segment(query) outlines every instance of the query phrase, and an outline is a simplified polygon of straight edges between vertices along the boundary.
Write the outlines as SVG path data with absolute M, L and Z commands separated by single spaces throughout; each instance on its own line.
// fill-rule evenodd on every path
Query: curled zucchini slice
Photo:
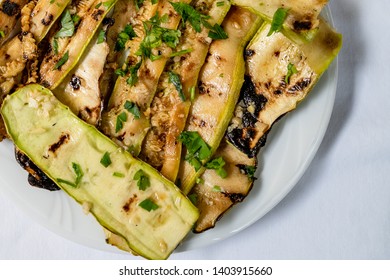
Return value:
M 197 198 L 196 204 L 200 211 L 200 216 L 193 231 L 200 232 L 212 228 L 225 212 L 247 196 L 252 187 L 256 168 L 256 158 L 260 149 L 265 143 L 267 135 L 274 123 L 288 112 L 293 111 L 301 100 L 305 99 L 322 74 L 337 55 L 341 47 L 341 35 L 336 32 L 321 18 L 317 37 L 310 42 L 303 45 L 297 45 L 281 33 L 268 36 L 269 24 L 265 23 L 247 47 L 245 52 L 246 64 L 246 75 L 239 102 L 236 107 L 234 116 L 231 121 L 225 136 L 225 142 L 216 150 L 216 155 L 225 158 L 226 163 L 224 167 L 229 175 L 224 180 L 213 170 L 207 170 L 198 181 L 199 182 L 193 189 L 191 195 Z
M 212 41 L 206 61 L 201 70 L 198 83 L 198 88 L 199 94 L 195 97 L 189 114 L 185 131 L 197 132 L 200 136 L 210 147 L 211 152 L 209 158 L 205 158 L 202 163 L 206 163 L 218 147 L 224 135 L 226 129 L 232 116 L 244 78 L 245 66 L 244 58 L 242 54 L 247 43 L 252 38 L 262 21 L 260 17 L 243 8 L 232 6 L 222 25 L 229 38 L 223 40 Z M 200 176 L 204 170 L 204 168 L 195 169 L 188 161 L 182 159 L 179 171 L 178 178 L 182 189 L 184 193 L 188 193 L 195 183 L 196 178 Z

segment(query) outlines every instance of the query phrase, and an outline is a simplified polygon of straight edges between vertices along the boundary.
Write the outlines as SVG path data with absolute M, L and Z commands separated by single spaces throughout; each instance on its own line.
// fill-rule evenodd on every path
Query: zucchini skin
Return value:
M 39 85 L 31 84 L 19 90 L 5 99 L 2 108 L 2 114 L 6 124 L 8 132 L 15 144 L 21 150 L 43 171 L 67 193 L 80 204 L 89 205 L 90 211 L 101 225 L 108 230 L 125 239 L 131 251 L 148 259 L 166 259 L 179 244 L 191 229 L 198 216 L 198 211 L 173 183 L 161 176 L 155 169 L 133 157 L 99 132 L 96 128 L 83 122 L 53 96 L 51 92 Z M 140 168 L 149 177 L 150 187 L 143 191 L 138 188 L 134 175 Z M 146 198 L 152 199 L 160 206 L 156 210 L 149 212 L 141 208 L 138 204 Z M 74 187 L 63 181 L 67 180 L 74 183 L 75 173 L 73 166 L 74 162 L 78 164 L 83 173 L 81 177 L 77 176 Z M 105 167 L 99 162 L 105 152 L 109 152 L 112 162 L 111 166 Z M 120 172 L 124 177 L 116 177 L 112 175 L 115 171 Z
M 213 41 L 210 47 L 208 55 L 200 73 L 198 84 L 199 95 L 196 96 L 192 104 L 185 131 L 197 131 L 204 141 L 210 146 L 211 154 L 215 152 L 224 136 L 225 131 L 233 114 L 233 111 L 239 97 L 239 92 L 244 80 L 245 64 L 243 56 L 243 52 L 246 45 L 256 32 L 262 22 L 261 18 L 245 9 L 240 7 L 232 6 L 222 25 L 229 38 L 222 40 Z M 182 159 L 178 176 L 183 192 L 188 194 L 195 183 L 195 180 L 204 172 L 204 168 L 200 168 L 197 172 L 190 163 Z M 204 160 L 203 164 L 207 162 L 210 158 Z

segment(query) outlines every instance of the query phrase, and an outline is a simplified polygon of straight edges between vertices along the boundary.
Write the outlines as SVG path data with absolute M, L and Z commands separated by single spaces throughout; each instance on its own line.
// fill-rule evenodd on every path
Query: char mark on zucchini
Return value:
M 15 157 L 18 164 L 28 172 L 28 181 L 31 186 L 40 188 L 45 189 L 51 191 L 57 191 L 61 189 L 39 168 L 23 153 L 19 150 L 20 149 L 15 148 Z
M 20 10 L 20 6 L 16 3 L 9 0 L 7 0 L 2 3 L 1 11 L 5 14 L 9 16 L 14 16 L 20 14 L 21 8 Z
M 240 110 L 241 119 L 237 118 L 232 121 L 228 129 L 226 136 L 229 141 L 240 150 L 252 158 L 256 157 L 261 147 L 265 145 L 267 134 L 263 135 L 259 141 L 254 146 L 253 143 L 256 132 L 256 124 L 258 121 L 257 117 L 263 109 L 268 100 L 264 95 L 256 93 L 255 85 L 253 83 L 250 77 L 246 74 L 244 83 L 241 89 L 240 98 L 236 110 Z

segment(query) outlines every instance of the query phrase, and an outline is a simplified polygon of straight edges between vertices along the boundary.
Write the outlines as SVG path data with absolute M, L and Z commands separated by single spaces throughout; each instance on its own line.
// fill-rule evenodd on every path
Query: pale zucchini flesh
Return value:
M 223 137 L 225 131 L 232 116 L 233 110 L 238 99 L 240 89 L 243 83 L 245 69 L 243 51 L 246 45 L 258 28 L 262 21 L 258 16 L 243 8 L 232 6 L 223 23 L 222 26 L 228 35 L 228 39 L 214 41 L 212 42 L 206 62 L 203 66 L 199 76 L 198 87 L 199 93 L 193 101 L 186 125 L 185 131 L 196 131 L 210 147 L 211 153 L 214 153 Z M 197 170 L 188 162 L 183 159 L 180 166 L 178 177 L 182 191 L 187 194 L 195 183 L 196 178 L 200 176 L 204 168 Z M 203 165 L 209 159 L 204 160 Z
M 2 107 L 2 113 L 9 134 L 17 147 L 23 151 L 33 162 L 74 199 L 88 209 L 103 227 L 125 239 L 128 246 L 135 253 L 149 259 L 166 259 L 188 233 L 198 217 L 198 211 L 173 183 L 162 177 L 157 171 L 146 164 L 134 158 L 127 152 L 114 143 L 95 128 L 82 121 L 52 95 L 50 91 L 39 85 L 32 84 L 24 87 L 6 98 Z M 137 180 L 133 178 L 140 169 L 150 179 L 150 186 L 142 191 L 137 185 Z M 149 212 L 138 204 L 147 199 L 159 206 Z M 109 154 L 112 163 L 106 167 L 100 162 L 105 153 Z
M 54 95 L 64 104 L 70 108 L 73 112 L 83 120 L 92 125 L 96 126 L 100 119 L 102 104 L 102 100 L 99 85 L 99 79 L 102 74 L 106 58 L 109 52 L 108 46 L 106 42 L 102 42 L 98 43 L 98 39 L 96 38 L 91 42 L 77 65 L 72 70 L 58 87 L 53 90 Z

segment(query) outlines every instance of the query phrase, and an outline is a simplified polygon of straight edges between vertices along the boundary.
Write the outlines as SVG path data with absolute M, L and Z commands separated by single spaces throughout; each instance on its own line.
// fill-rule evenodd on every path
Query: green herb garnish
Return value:
M 205 166 L 208 169 L 214 169 L 218 175 L 222 178 L 226 178 L 227 177 L 227 173 L 225 169 L 223 168 L 226 163 L 222 157 L 218 157 L 206 163 Z
M 112 162 L 110 158 L 110 154 L 107 152 L 105 152 L 103 156 L 100 161 L 100 162 L 104 167 L 108 167 Z
M 150 199 L 147 199 L 143 200 L 143 201 L 139 203 L 139 206 L 149 212 L 152 211 L 153 211 L 159 208 L 159 206 Z
M 125 26 L 124 30 L 119 33 L 117 39 L 115 47 L 116 52 L 124 49 L 127 41 L 132 39 L 137 36 L 134 30 L 133 29 L 132 25 L 129 24 Z
M 138 55 L 149 58 L 153 61 L 158 59 L 162 56 L 153 54 L 153 49 L 160 47 L 163 43 L 167 44 L 170 48 L 175 48 L 179 42 L 179 39 L 181 35 L 181 31 L 177 30 L 161 27 L 161 23 L 165 23 L 168 19 L 168 15 L 164 15 L 161 17 L 157 14 L 150 19 L 151 20 L 143 22 L 145 32 L 145 36 L 141 43 L 139 48 L 135 54 Z
M 2 30 L 0 30 L 0 38 L 4 38 L 5 36 L 5 32 Z
M 194 167 L 197 172 L 202 166 L 202 161 L 208 159 L 211 155 L 211 150 L 207 143 L 202 139 L 198 132 L 194 131 L 183 131 L 180 135 L 178 140 L 184 144 L 187 150 L 187 154 L 185 159 Z
M 104 42 L 106 38 L 106 33 L 103 29 L 101 30 L 100 31 L 98 35 L 97 42 L 97 44 L 100 44 Z
M 79 185 L 84 174 L 79 164 L 72 162 L 72 167 L 75 174 L 76 175 L 75 182 L 72 182 L 64 179 L 58 178 L 57 179 L 58 182 L 61 183 L 69 185 L 75 188 L 77 188 Z
M 116 121 L 116 125 L 115 129 L 116 133 L 120 131 L 123 127 L 123 123 L 127 121 L 127 116 L 126 112 L 124 112 L 120 113 L 117 117 Z
M 59 54 L 58 53 L 58 42 L 57 38 L 53 38 L 52 44 L 52 48 L 55 55 Z
M 69 57 L 69 52 L 68 50 L 55 65 L 53 70 L 55 70 L 60 69 L 62 65 L 63 65 L 68 61 Z
M 274 13 L 270 29 L 268 34 L 267 35 L 267 36 L 271 36 L 274 33 L 280 32 L 283 26 L 283 24 L 286 18 L 288 13 L 288 9 L 282 8 L 278 8 L 276 12 Z
M 290 77 L 294 74 L 298 73 L 298 71 L 294 65 L 295 64 L 289 63 L 287 67 L 287 73 L 285 77 L 285 83 L 288 84 L 290 80 Z
M 172 53 L 171 53 L 170 57 L 174 57 L 179 56 L 192 52 L 192 49 L 185 49 L 180 51 L 179 51 Z
M 118 172 L 114 172 L 112 175 L 115 177 L 122 178 L 124 178 L 126 176 L 122 173 Z
M 228 38 L 228 36 L 221 26 L 217 24 L 213 26 L 207 21 L 210 17 L 199 12 L 189 4 L 180 2 L 175 3 L 171 1 L 170 3 L 178 14 L 182 17 L 182 21 L 184 25 L 188 21 L 195 31 L 199 33 L 203 25 L 206 28 L 210 29 L 208 36 L 213 39 L 224 39 Z
M 220 1 L 216 3 L 216 5 L 217 7 L 224 6 L 225 2 L 224 1 Z
M 139 108 L 136 104 L 127 100 L 124 105 L 124 108 L 129 112 L 133 114 L 135 119 L 139 119 L 141 115 Z
M 186 100 L 183 90 L 181 80 L 179 75 L 171 71 L 169 71 L 169 79 L 170 83 L 172 83 L 175 87 L 181 100 L 184 101 Z
M 148 175 L 141 169 L 139 169 L 135 174 L 133 178 L 135 180 L 137 180 L 137 186 L 138 186 L 140 190 L 146 190 L 149 186 L 150 188 L 150 181 Z
M 66 10 L 64 14 L 61 19 L 61 29 L 53 36 L 56 38 L 70 37 L 73 36 L 75 29 L 74 20 L 73 22 L 72 17 L 69 10 Z
M 226 33 L 220 25 L 216 24 L 210 29 L 210 30 L 208 34 L 209 37 L 215 40 L 222 39 L 227 39 L 228 37 L 227 33 Z
M 138 63 L 133 66 L 129 67 L 127 71 L 128 71 L 129 75 L 130 74 L 127 80 L 125 81 L 131 86 L 132 86 L 136 84 L 138 80 L 138 74 L 137 76 L 138 71 L 142 64 L 142 60 L 141 59 Z
M 212 190 L 214 192 L 222 192 L 222 190 L 220 186 L 215 185 Z

